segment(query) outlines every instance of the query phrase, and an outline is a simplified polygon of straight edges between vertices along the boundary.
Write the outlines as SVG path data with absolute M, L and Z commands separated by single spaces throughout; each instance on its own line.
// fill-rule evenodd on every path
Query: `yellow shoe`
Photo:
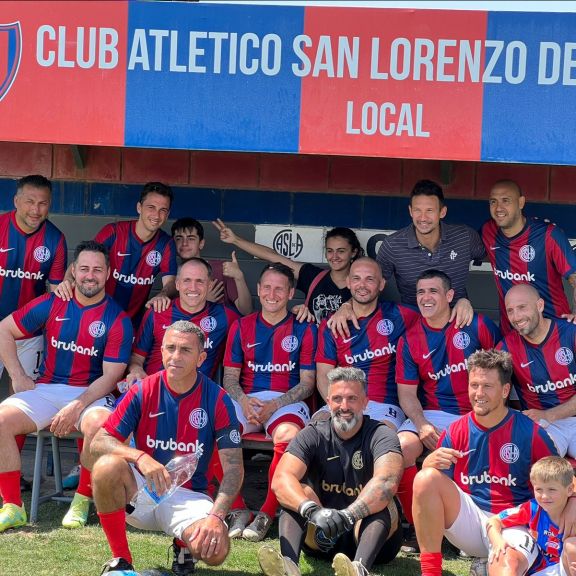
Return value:
M 85 526 L 87 522 L 91 500 L 85 496 L 75 493 L 69 509 L 62 521 L 62 526 L 71 529 L 76 529 Z
M 0 510 L 0 532 L 25 525 L 27 522 L 27 515 L 24 506 L 21 507 L 11 503 L 6 503 Z

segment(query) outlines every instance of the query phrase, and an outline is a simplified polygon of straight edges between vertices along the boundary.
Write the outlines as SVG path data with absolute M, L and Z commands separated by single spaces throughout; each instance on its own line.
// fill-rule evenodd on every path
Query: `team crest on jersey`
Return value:
M 208 421 L 208 416 L 205 410 L 201 408 L 196 408 L 191 412 L 189 417 L 189 421 L 192 426 L 197 429 L 202 429 L 207 425 Z
M 558 364 L 565 366 L 571 364 L 574 358 L 573 352 L 569 348 L 565 347 L 561 347 L 556 351 L 555 355 L 555 359 Z
M 505 463 L 510 464 L 515 463 L 519 459 L 520 453 L 519 447 L 513 443 L 506 443 L 501 447 L 500 452 L 500 457 Z
M 534 248 L 530 245 L 523 245 L 519 250 L 519 256 L 522 261 L 527 262 L 527 263 L 532 261 L 535 257 L 536 253 Z
M 217 325 L 217 323 L 216 319 L 212 316 L 208 316 L 203 318 L 200 320 L 200 326 L 202 330 L 206 333 L 209 333 L 216 329 Z
M 3 54 L 0 54 L 0 60 L 3 64 L 0 68 L 0 101 L 8 94 L 15 80 L 18 73 L 21 60 L 22 50 L 22 35 L 20 21 L 7 24 L 0 24 L 0 46 L 4 47 Z
M 45 246 L 39 246 L 34 249 L 33 256 L 36 261 L 40 263 L 44 263 L 50 259 L 51 253 L 49 249 Z
M 352 464 L 353 468 L 357 470 L 361 470 L 364 466 L 362 455 L 360 451 L 358 449 L 353 455 L 352 460 Z
M 293 335 L 289 335 L 284 338 L 281 343 L 281 346 L 283 350 L 289 353 L 293 352 L 298 348 L 299 342 L 297 337 Z
M 456 348 L 463 350 L 467 348 L 471 342 L 470 337 L 466 332 L 460 331 L 453 336 L 453 343 Z
M 162 256 L 160 252 L 156 250 L 152 250 L 147 254 L 146 258 L 146 262 L 149 266 L 154 267 L 159 265 L 162 259 Z
M 377 324 L 376 329 L 379 334 L 385 336 L 389 336 L 393 332 L 394 328 L 394 324 L 391 320 L 387 319 L 381 319 Z
M 240 444 L 241 440 L 241 436 L 239 431 L 237 430 L 232 430 L 229 435 L 231 441 L 235 444 Z
M 105 334 L 106 330 L 106 325 L 101 321 L 94 321 L 89 325 L 88 329 L 89 333 L 92 337 L 97 338 L 101 337 Z

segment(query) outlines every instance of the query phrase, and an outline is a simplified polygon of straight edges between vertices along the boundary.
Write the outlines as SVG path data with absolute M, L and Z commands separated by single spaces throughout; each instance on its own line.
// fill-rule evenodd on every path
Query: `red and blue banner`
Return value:
M 353 155 L 560 164 L 576 164 L 576 14 L 362 8 L 203 4 L 123 1 L 0 2 L 0 140 L 163 148 Z

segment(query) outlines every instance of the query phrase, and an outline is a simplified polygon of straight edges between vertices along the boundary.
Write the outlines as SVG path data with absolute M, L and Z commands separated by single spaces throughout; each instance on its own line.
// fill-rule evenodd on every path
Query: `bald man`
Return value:
M 575 358 L 576 342 L 576 326 L 564 320 L 554 319 L 544 316 L 545 303 L 535 288 L 528 284 L 518 284 L 509 289 L 505 297 L 506 314 L 513 330 L 506 335 L 497 347 L 511 353 L 513 363 L 514 383 L 523 412 L 533 420 L 543 426 L 554 441 L 561 455 L 576 456 L 576 362 Z

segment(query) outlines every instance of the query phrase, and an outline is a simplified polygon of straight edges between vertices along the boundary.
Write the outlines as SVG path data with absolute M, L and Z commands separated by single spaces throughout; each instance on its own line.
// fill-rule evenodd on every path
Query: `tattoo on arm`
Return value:
M 301 370 L 301 381 L 295 386 L 276 399 L 278 409 L 307 398 L 314 392 L 315 384 L 315 371 L 311 370 Z
M 240 368 L 230 368 L 226 367 L 224 371 L 223 382 L 223 386 L 226 391 L 236 402 L 240 402 L 240 401 L 245 395 L 240 385 Z
M 212 510 L 215 513 L 227 514 L 234 500 L 242 487 L 244 473 L 242 455 L 242 448 L 233 448 L 231 449 L 224 449 L 219 451 L 219 455 L 223 470 L 223 478 L 217 495 Z

